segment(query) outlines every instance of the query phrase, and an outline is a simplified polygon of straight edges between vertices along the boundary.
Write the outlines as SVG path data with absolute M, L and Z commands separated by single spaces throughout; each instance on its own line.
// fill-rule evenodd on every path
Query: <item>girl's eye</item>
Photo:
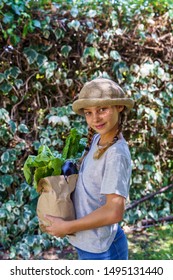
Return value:
M 100 107 L 99 112 L 104 112 L 109 108 L 103 107 L 105 108 L 101 108 Z
M 85 112 L 84 110 L 84 114 L 85 116 L 89 116 L 90 114 L 90 112 Z

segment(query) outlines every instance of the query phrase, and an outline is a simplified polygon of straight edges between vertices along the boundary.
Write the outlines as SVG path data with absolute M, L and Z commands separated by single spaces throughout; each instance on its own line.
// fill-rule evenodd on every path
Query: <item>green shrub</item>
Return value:
M 26 159 L 29 155 L 36 155 L 40 145 L 47 145 L 53 153 L 57 154 L 62 152 L 66 139 L 71 128 L 76 128 L 83 136 L 81 142 L 84 146 L 87 128 L 83 118 L 74 114 L 71 107 L 72 102 L 86 81 L 98 76 L 109 77 L 118 82 L 125 90 L 129 96 L 135 100 L 135 107 L 130 113 L 128 121 L 124 126 L 124 135 L 129 144 L 132 157 L 133 171 L 131 182 L 130 202 L 156 191 L 163 186 L 171 184 L 173 167 L 172 154 L 172 125 L 173 121 L 172 102 L 172 29 L 173 5 L 168 1 L 147 1 L 143 0 L 135 1 L 88 1 L 87 6 L 84 1 L 55 1 L 50 6 L 50 1 L 11 1 L 2 0 L 0 6 L 1 10 L 0 15 L 1 24 L 0 29 L 0 126 L 0 246 L 5 249 L 11 248 L 11 258 L 15 259 L 19 255 L 24 258 L 28 258 L 33 254 L 39 254 L 40 250 L 56 244 L 57 240 L 41 234 L 38 228 L 38 223 L 35 212 L 37 200 L 37 194 L 31 185 L 26 184 L 23 174 L 23 166 Z M 142 219 L 152 218 L 156 220 L 160 217 L 171 216 L 173 211 L 172 206 L 173 195 L 171 191 L 167 191 L 126 212 L 124 223 L 132 224 L 137 223 Z M 64 244 L 62 240 L 58 240 L 59 244 Z

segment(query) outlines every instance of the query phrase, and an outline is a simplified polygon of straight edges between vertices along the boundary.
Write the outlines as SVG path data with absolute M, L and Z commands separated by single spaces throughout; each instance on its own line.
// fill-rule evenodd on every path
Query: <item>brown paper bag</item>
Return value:
M 73 204 L 71 198 L 71 193 L 74 191 L 78 175 L 79 174 L 74 174 L 67 177 L 67 182 L 66 180 L 64 176 L 65 175 L 55 176 L 51 176 L 43 178 L 39 181 L 37 188 L 37 192 L 41 194 L 40 195 L 38 199 L 37 208 L 37 215 L 38 215 L 40 230 L 45 231 L 44 227 L 49 225 L 50 224 L 48 220 L 44 217 L 46 214 L 54 216 L 60 217 L 66 220 L 71 220 L 75 219 L 75 213 Z

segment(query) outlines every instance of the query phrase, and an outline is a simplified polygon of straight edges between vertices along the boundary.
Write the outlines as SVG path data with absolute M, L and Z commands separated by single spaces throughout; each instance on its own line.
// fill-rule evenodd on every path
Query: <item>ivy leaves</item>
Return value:
M 129 97 L 135 99 L 135 107 L 130 113 L 128 121 L 124 126 L 124 135 L 130 145 L 133 167 L 130 199 L 134 200 L 152 192 L 160 186 L 166 186 L 171 180 L 173 166 L 172 159 L 172 112 L 173 104 L 172 93 L 173 89 L 172 80 L 172 28 L 171 24 L 173 16 L 172 5 L 166 0 L 154 1 L 148 5 L 148 1 L 108 1 L 94 0 L 86 5 L 85 1 L 57 1 L 50 6 L 50 1 L 24 1 L 2 0 L 0 4 L 1 32 L 0 46 L 1 50 L 0 72 L 0 93 L 1 99 L 0 122 L 0 243 L 7 248 L 11 247 L 11 259 L 19 254 L 28 259 L 33 248 L 35 254 L 39 253 L 41 249 L 51 245 L 51 241 L 46 235 L 42 240 L 37 228 L 37 220 L 35 216 L 35 208 L 37 196 L 30 179 L 32 171 L 28 170 L 26 176 L 29 183 L 23 182 L 22 168 L 28 154 L 35 154 L 43 144 L 51 148 L 56 160 L 52 162 L 51 171 L 57 168 L 57 162 L 66 140 L 69 130 L 73 127 L 83 135 L 87 133 L 86 125 L 82 117 L 74 115 L 70 104 L 82 87 L 83 83 L 96 77 L 101 76 L 114 79 L 123 87 Z M 126 223 L 137 223 L 143 218 L 157 219 L 161 216 L 172 213 L 172 193 L 168 192 L 163 196 L 159 195 L 141 208 L 130 210 L 125 218 Z M 86 138 L 79 140 L 79 150 L 78 157 L 85 145 Z M 71 154 L 70 146 L 68 141 L 68 149 L 63 152 L 67 157 Z M 37 173 L 36 180 L 40 177 Z
M 21 72 L 19 68 L 15 66 L 13 67 L 11 67 L 4 72 L 5 73 L 0 73 L 0 91 L 2 91 L 4 95 L 6 95 L 10 92 L 13 87 L 13 85 L 16 85 L 17 89 L 18 88 L 23 85 L 23 81 L 17 78 Z

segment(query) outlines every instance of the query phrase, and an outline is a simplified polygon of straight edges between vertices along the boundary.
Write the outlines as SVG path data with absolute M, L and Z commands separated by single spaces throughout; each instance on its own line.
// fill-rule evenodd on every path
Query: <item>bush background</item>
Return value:
M 129 143 L 133 164 L 133 173 L 131 183 L 130 204 L 156 192 L 167 186 L 166 190 L 161 192 L 127 210 L 121 226 L 139 227 L 149 223 L 168 220 L 172 222 L 173 214 L 172 200 L 173 196 L 172 188 L 173 154 L 173 116 L 172 106 L 173 76 L 173 52 L 172 48 L 173 36 L 172 32 L 173 22 L 173 4 L 169 0 L 151 1 L 140 0 L 100 1 L 40 1 L 2 0 L 0 6 L 0 155 L 0 249 L 9 251 L 9 258 L 14 259 L 18 258 L 29 259 L 32 255 L 36 257 L 43 251 L 53 246 L 58 246 L 61 250 L 68 245 L 68 240 L 52 238 L 40 232 L 35 211 L 38 195 L 33 187 L 25 182 L 22 169 L 28 155 L 37 153 L 38 148 L 42 143 L 48 145 L 52 151 L 61 151 L 70 128 L 76 127 L 85 138 L 87 132 L 87 128 L 83 118 L 75 115 L 71 109 L 71 104 L 85 82 L 99 76 L 111 78 L 121 85 L 129 96 L 135 100 L 135 106 L 129 115 L 128 121 L 124 126 L 124 135 Z

